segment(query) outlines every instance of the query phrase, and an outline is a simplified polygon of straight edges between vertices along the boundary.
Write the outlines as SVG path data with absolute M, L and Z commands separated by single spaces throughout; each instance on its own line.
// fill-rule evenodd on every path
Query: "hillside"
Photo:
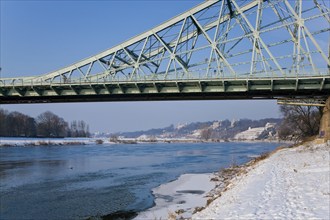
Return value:
M 215 140 L 253 140 L 276 139 L 277 135 L 277 129 L 282 119 L 269 118 L 258 120 L 243 119 L 237 120 L 229 120 L 202 122 L 197 122 L 174 125 L 171 125 L 167 127 L 156 129 L 152 129 L 144 131 L 128 132 L 124 132 L 113 134 L 108 134 L 108 136 L 114 135 L 125 138 L 131 138 L 143 140 L 152 139 L 192 139 Z

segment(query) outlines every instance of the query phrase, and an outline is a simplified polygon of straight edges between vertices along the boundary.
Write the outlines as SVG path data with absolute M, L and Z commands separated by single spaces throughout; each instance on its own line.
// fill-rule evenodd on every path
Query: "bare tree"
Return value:
M 292 106 L 284 105 L 280 107 L 281 114 L 283 114 L 284 118 L 279 128 L 279 137 L 282 139 L 291 139 L 298 140 L 318 134 L 319 130 L 320 121 L 322 116 L 322 109 L 318 107 L 308 106 Z
M 88 123 L 86 129 L 86 137 L 90 137 L 91 135 Z
M 37 130 L 36 123 L 35 119 L 26 115 L 25 114 L 22 118 L 22 123 L 21 121 L 22 128 L 24 133 L 23 133 L 25 137 L 35 137 L 37 134 Z
M 205 128 L 203 129 L 202 129 L 200 133 L 201 139 L 203 139 L 207 141 L 208 140 L 211 138 L 212 134 L 213 133 L 211 128 Z
M 9 136 L 23 136 L 23 132 L 24 133 L 20 122 L 22 121 L 23 116 L 24 115 L 18 112 L 14 111 L 15 112 L 11 112 L 7 117 L 7 127 Z
M 9 136 L 13 137 L 13 136 L 17 137 L 20 136 L 31 137 L 36 136 L 36 124 L 34 118 L 28 116 L 19 112 L 14 111 L 10 113 L 6 110 L 0 109 L 0 136 Z
M 53 113 L 49 111 L 48 111 L 41 114 L 37 117 L 37 122 L 38 134 L 45 137 L 62 137 L 66 136 L 66 132 L 68 127 L 67 121 L 66 123 L 63 118 L 61 118 Z
M 69 136 L 74 137 L 89 137 L 90 135 L 89 129 L 89 125 L 84 121 L 83 120 L 75 121 L 75 120 L 71 122 L 70 129 L 68 129 Z
M 78 133 L 79 137 L 86 137 L 86 124 L 85 122 L 81 120 L 82 121 L 78 121 Z
M 7 124 L 7 120 L 8 114 L 9 114 L 7 110 L 1 109 L 0 110 L 0 136 L 8 136 Z
M 71 132 L 70 136 L 75 137 L 79 136 L 78 135 L 77 120 L 76 122 L 75 120 L 71 122 L 71 127 L 70 125 L 71 129 L 70 127 L 70 134 Z
M 83 121 L 73 121 L 71 124 L 71 128 L 68 127 L 68 123 L 62 118 L 49 111 L 43 113 L 39 115 L 36 119 L 24 114 L 17 112 L 9 112 L 6 110 L 0 108 L 0 136 L 17 137 L 17 136 L 32 137 L 38 136 L 49 137 L 63 137 L 68 135 L 75 137 L 90 137 L 89 126 Z
M 117 135 L 113 134 L 110 136 L 110 142 L 114 142 L 115 143 L 119 142 L 119 137 Z

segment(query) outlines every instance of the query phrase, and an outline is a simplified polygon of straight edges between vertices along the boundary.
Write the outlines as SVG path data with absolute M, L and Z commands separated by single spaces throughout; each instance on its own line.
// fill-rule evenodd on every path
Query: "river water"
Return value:
M 185 173 L 207 173 L 217 171 L 221 168 L 227 167 L 233 163 L 239 164 L 247 162 L 253 156 L 275 149 L 280 144 L 276 143 L 230 143 L 162 144 L 113 145 L 46 146 L 34 147 L 0 147 L 0 219 L 84 219 L 106 215 L 120 211 L 141 211 L 153 206 L 154 198 L 150 191 L 159 185 L 173 180 Z

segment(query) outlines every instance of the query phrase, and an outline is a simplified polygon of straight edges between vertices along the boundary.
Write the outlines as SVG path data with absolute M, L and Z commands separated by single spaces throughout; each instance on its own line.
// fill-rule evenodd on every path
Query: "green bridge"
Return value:
M 304 1 L 300 0 L 276 0 L 272 1 L 258 0 L 220 0 L 216 1 L 206 1 L 152 29 L 103 52 L 53 72 L 36 76 L 9 78 L 0 78 L 0 104 L 32 103 L 123 101 L 166 100 L 208 100 L 231 99 L 268 99 L 291 98 L 324 99 L 330 95 L 329 46 L 330 10 L 323 0 Z

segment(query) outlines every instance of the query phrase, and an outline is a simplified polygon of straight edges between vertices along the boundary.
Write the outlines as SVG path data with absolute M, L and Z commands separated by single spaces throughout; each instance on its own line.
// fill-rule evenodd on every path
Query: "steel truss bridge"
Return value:
M 206 1 L 152 29 L 126 41 L 117 46 L 66 67 L 47 74 L 27 77 L 9 78 L 0 78 L 0 104 L 18 103 L 77 102 L 102 101 L 176 100 L 226 99 L 279 98 L 323 98 L 330 95 L 330 64 L 329 57 L 330 3 L 326 0 L 213 0 Z

